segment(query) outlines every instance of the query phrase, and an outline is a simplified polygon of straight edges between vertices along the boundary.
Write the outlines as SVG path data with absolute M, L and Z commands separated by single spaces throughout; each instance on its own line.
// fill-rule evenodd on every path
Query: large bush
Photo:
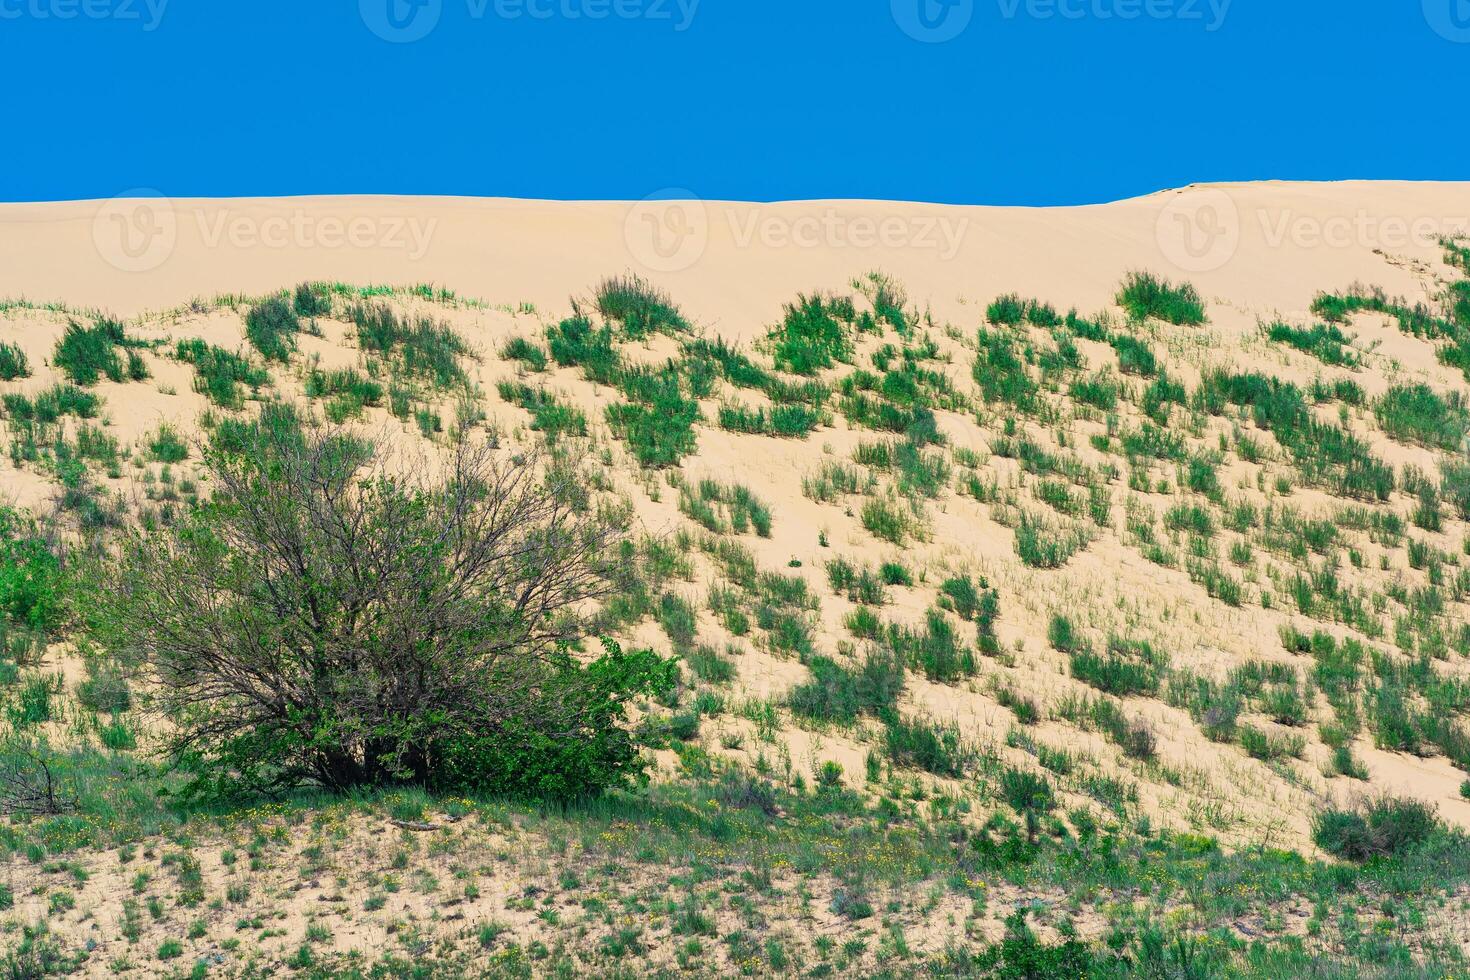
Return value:
M 116 654 L 147 666 L 155 703 L 170 720 L 167 748 L 201 794 L 266 791 L 310 783 L 337 789 L 405 782 L 448 788 L 574 796 L 617 783 L 639 770 L 636 753 L 621 725 L 625 703 L 637 693 L 659 693 L 672 682 L 672 667 L 651 654 L 615 650 L 588 665 L 568 652 L 588 631 L 591 612 L 610 586 L 604 556 L 617 554 L 615 529 L 573 506 L 571 488 L 556 485 L 536 460 L 507 460 L 491 447 L 461 439 L 440 473 L 380 457 L 373 446 L 340 431 L 303 429 L 286 414 L 267 412 L 262 424 L 232 431 L 229 444 L 206 453 L 215 498 L 175 527 L 130 532 L 105 570 L 96 604 L 98 637 Z
M 1416 800 L 1384 797 L 1352 809 L 1328 808 L 1318 813 L 1314 825 L 1314 842 L 1327 853 L 1354 861 L 1365 861 L 1371 858 L 1392 856 L 1414 848 L 1427 841 L 1438 825 L 1433 806 Z

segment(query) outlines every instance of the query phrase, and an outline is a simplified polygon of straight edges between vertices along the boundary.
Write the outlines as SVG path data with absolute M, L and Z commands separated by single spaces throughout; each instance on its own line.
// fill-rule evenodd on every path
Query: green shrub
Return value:
M 0 507 L 0 611 L 7 624 L 45 633 L 55 632 L 60 626 L 63 614 L 63 593 L 65 580 L 60 563 L 32 518 L 27 514 L 10 507 Z
M 1324 851 L 1337 857 L 1359 862 L 1378 857 L 1389 857 L 1401 855 L 1425 843 L 1439 826 L 1432 806 L 1416 800 L 1382 797 L 1354 809 L 1326 808 L 1317 815 L 1314 822 L 1313 841 Z
M 1030 771 L 1007 767 L 1001 774 L 1001 791 L 1008 804 L 1019 813 L 1041 813 L 1055 809 L 1056 801 L 1052 786 L 1045 776 Z
M 507 793 L 563 798 L 590 794 L 640 775 L 643 765 L 624 714 L 633 697 L 668 695 L 678 666 L 646 652 L 625 653 L 610 641 L 596 660 L 560 652 L 596 630 L 595 601 L 611 587 L 621 543 L 615 526 L 565 505 L 565 477 L 548 484 L 486 446 L 463 444 L 451 475 L 438 482 L 397 473 L 377 459 L 376 446 L 348 433 L 304 429 L 284 412 L 262 412 L 260 423 L 232 427 L 226 437 L 245 451 L 206 454 L 214 497 L 171 523 L 128 531 L 82 604 L 98 647 L 169 680 L 155 687 L 155 706 L 169 721 L 162 749 L 188 777 L 189 795 L 224 796 L 279 791 L 308 783 L 338 790 L 403 783 L 445 792 Z M 241 675 L 262 683 L 224 698 L 211 694 Z M 288 702 L 268 692 L 296 690 Z
M 1177 286 L 1146 272 L 1134 272 L 1127 275 L 1116 298 L 1119 305 L 1125 309 L 1131 319 L 1138 321 L 1154 318 L 1178 325 L 1196 326 L 1205 322 L 1204 304 L 1194 287 L 1187 283 Z

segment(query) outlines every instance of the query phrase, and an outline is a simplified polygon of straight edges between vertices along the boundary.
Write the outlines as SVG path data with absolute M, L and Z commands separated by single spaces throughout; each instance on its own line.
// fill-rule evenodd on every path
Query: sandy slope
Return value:
M 1139 267 L 1194 282 L 1210 303 L 1209 331 L 1162 331 L 1171 369 L 1193 386 L 1206 363 L 1222 357 L 1304 383 L 1319 371 L 1314 361 L 1261 344 L 1256 325 L 1273 313 L 1303 319 L 1316 292 L 1363 280 L 1415 301 L 1430 298 L 1444 272 L 1438 238 L 1470 228 L 1470 184 L 1353 183 L 1212 185 L 1095 207 L 1030 209 L 859 202 L 626 204 L 453 199 L 350 198 L 0 205 L 0 296 L 99 307 L 127 317 L 226 292 L 258 295 L 309 279 L 402 285 L 432 282 L 493 306 L 436 311 L 488 357 L 472 373 L 487 392 L 516 370 L 492 355 L 511 334 L 533 336 L 601 278 L 628 268 L 657 282 L 703 328 L 742 340 L 761 335 L 799 291 L 842 288 L 854 276 L 879 268 L 906 287 L 910 302 L 969 333 L 996 294 L 1015 291 L 1088 312 L 1108 307 L 1123 272 Z M 1045 638 L 1050 615 L 1068 609 L 1099 634 L 1137 624 L 1190 668 L 1217 674 L 1249 659 L 1282 657 L 1278 630 L 1294 620 L 1282 609 L 1231 610 L 1209 599 L 1180 569 L 1161 569 L 1107 535 L 1063 572 L 1037 573 L 1012 556 L 1011 535 L 974 502 L 949 496 L 938 503 L 930 540 L 904 557 L 936 571 L 980 567 L 1006 598 L 1001 639 L 1022 654 L 1006 680 L 1048 704 L 1079 688 Z M 684 474 L 745 482 L 773 505 L 778 526 L 771 540 L 748 542 L 765 568 L 780 568 L 798 558 L 815 593 L 826 593 L 817 531 L 830 532 L 833 552 L 875 564 L 892 553 L 840 510 L 805 499 L 800 482 L 824 459 L 846 457 L 865 434 L 840 423 L 802 442 L 740 436 L 706 425 Z M 1243 840 L 1278 833 L 1302 842 L 1326 750 L 1314 745 L 1296 781 L 1283 781 L 1237 749 L 1208 742 L 1182 712 L 1154 702 L 1133 705 L 1157 727 L 1180 791 L 1146 784 L 1143 805 L 1174 823 L 1234 830 Z M 114 434 L 130 446 L 170 419 L 187 427 L 205 406 L 183 365 L 150 352 L 153 385 L 101 385 Z M 1470 826 L 1470 803 L 1459 798 L 1460 773 L 1443 759 L 1417 760 L 1376 751 L 1366 741 L 1358 747 L 1376 785 L 1433 799 L 1447 819 Z M 1431 347 L 1369 317 L 1353 328 L 1376 353 L 1372 370 L 1354 376 L 1372 396 L 1404 373 L 1463 391 L 1463 378 L 1436 363 Z M 914 681 L 912 703 L 991 743 L 1004 739 L 1012 718 L 988 693 Z M 232 348 L 242 343 L 240 312 L 215 308 L 148 320 L 133 327 L 144 337 L 199 336 Z M 22 387 L 38 387 L 56 378 L 46 362 L 67 318 L 37 310 L 7 314 L 7 339 L 23 347 L 38 373 Z M 802 665 L 751 649 L 742 662 L 741 689 L 753 697 L 780 696 L 806 675 Z M 834 757 L 859 779 L 863 747 L 791 730 L 788 745 L 801 771 Z M 552 372 L 553 388 L 600 421 L 609 395 L 570 369 Z M 340 322 L 327 321 L 325 339 L 302 338 L 302 351 L 331 366 L 356 362 Z M 655 531 L 680 525 L 673 495 L 635 494 L 642 523 Z M 6 465 L 4 492 L 28 506 L 48 496 L 48 482 Z M 989 435 L 967 417 L 946 414 L 941 422 L 954 445 L 984 451 Z M 1434 454 L 1366 433 L 1387 462 L 1434 468 Z M 1114 756 L 1098 736 L 1048 722 L 1043 740 Z M 843 634 L 844 602 L 828 597 L 823 612 L 824 647 Z M 931 587 L 894 611 L 919 624 L 933 596 Z M 487 410 L 508 428 L 524 425 L 525 415 L 491 397 Z M 1333 504 L 1326 496 L 1304 489 L 1294 498 L 1307 512 Z M 722 644 L 731 638 L 705 613 L 700 638 Z M 944 341 L 961 377 L 974 356 Z M 1227 485 L 1248 489 L 1250 471 L 1228 473 Z M 1009 460 L 997 460 L 1002 480 L 1020 480 Z M 647 353 L 654 359 L 671 354 L 656 337 Z M 1100 345 L 1086 354 L 1096 364 L 1113 356 Z
M 837 286 L 859 272 L 879 267 L 906 284 L 913 299 L 943 317 L 961 320 L 961 304 L 1012 290 L 1089 310 L 1106 305 L 1122 269 L 1144 267 L 1191 278 L 1209 298 L 1255 313 L 1302 311 L 1316 290 L 1363 279 L 1400 293 L 1416 292 L 1412 268 L 1386 269 L 1375 249 L 1411 260 L 1431 261 L 1437 235 L 1470 227 L 1470 184 L 1381 182 L 1270 183 L 1199 186 L 1101 206 L 1039 209 L 834 201 L 757 205 L 719 202 L 659 204 L 537 202 L 491 199 L 360 197 L 0 205 L 0 295 L 99 306 L 127 316 L 226 291 L 254 294 L 307 278 L 360 282 L 433 283 L 494 302 L 562 309 L 569 294 L 611 272 L 633 268 L 667 287 L 696 319 L 728 336 L 752 337 L 797 290 Z M 125 228 L 137 259 L 124 247 Z

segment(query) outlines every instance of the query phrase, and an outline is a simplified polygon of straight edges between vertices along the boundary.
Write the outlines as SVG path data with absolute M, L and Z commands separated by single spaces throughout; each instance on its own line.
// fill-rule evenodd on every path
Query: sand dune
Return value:
M 1386 270 L 1377 250 L 1417 262 L 1434 260 L 1438 236 L 1470 227 L 1470 184 L 1401 182 L 1271 183 L 1203 185 L 1100 206 L 1037 209 L 840 201 L 778 203 L 572 203 L 465 198 L 313 197 L 271 199 L 83 202 L 0 205 L 0 295 L 95 306 L 127 316 L 218 293 L 256 294 L 302 278 L 398 284 L 431 283 L 492 302 L 562 309 L 569 294 L 612 272 L 632 268 L 667 288 L 699 322 L 722 334 L 743 338 L 755 335 L 796 291 L 829 287 L 876 267 L 906 284 L 913 299 L 945 318 L 960 319 L 964 304 L 1012 290 L 1089 310 L 1107 305 L 1122 269 L 1144 267 L 1191 278 L 1205 294 L 1255 314 L 1301 312 L 1317 289 L 1370 279 L 1392 292 L 1413 293 L 1417 283 L 1411 264 Z

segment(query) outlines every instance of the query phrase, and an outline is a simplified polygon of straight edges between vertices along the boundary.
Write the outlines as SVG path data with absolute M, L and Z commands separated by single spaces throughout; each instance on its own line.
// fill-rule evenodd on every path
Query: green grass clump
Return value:
M 1039 386 L 1029 373 L 1011 338 L 998 331 L 983 330 L 978 333 L 978 349 L 977 358 L 972 368 L 972 376 L 986 402 L 1005 403 L 1027 413 L 1036 408 Z
M 1375 415 L 1386 433 L 1395 440 L 1451 451 L 1463 450 L 1470 419 L 1463 396 L 1457 391 L 1443 397 L 1425 384 L 1394 385 L 1374 405 Z
M 28 359 L 24 352 L 18 346 L 5 342 L 0 342 L 0 380 L 11 381 L 32 376 Z
M 1024 299 L 1013 293 L 998 298 L 987 306 L 986 321 L 994 325 L 1019 326 L 1025 321 L 1040 327 L 1047 328 L 1061 324 L 1062 320 L 1051 306 L 1035 299 Z
M 1373 858 L 1399 856 L 1425 844 L 1439 825 L 1432 806 L 1415 800 L 1383 797 L 1353 809 L 1328 808 L 1319 813 L 1314 821 L 1313 840 L 1322 850 L 1337 857 L 1360 862 Z
M 761 537 L 770 538 L 772 530 L 772 517 L 769 507 L 747 488 L 738 484 L 723 484 L 715 480 L 703 479 L 694 487 L 685 486 L 680 489 L 679 510 L 713 533 L 720 534 L 728 533 L 743 534 L 752 531 Z
M 356 328 L 358 343 L 363 350 L 388 359 L 398 371 L 407 376 L 423 380 L 441 389 L 465 384 L 466 378 L 459 359 L 469 354 L 468 344 L 450 328 L 426 316 L 413 317 L 399 316 L 387 305 L 356 303 L 348 313 Z
M 292 305 L 284 296 L 274 296 L 251 308 L 246 317 L 246 338 L 267 361 L 287 362 L 295 347 L 295 338 L 301 327 L 299 318 Z
M 828 657 L 816 656 L 807 663 L 812 679 L 795 687 L 788 696 L 788 705 L 797 716 L 816 721 L 850 724 L 862 716 L 892 717 L 905 686 L 905 676 L 902 664 L 889 652 L 873 648 L 857 667 L 847 667 Z
M 1056 569 L 1062 567 L 1089 543 L 1089 536 L 1081 528 L 1060 526 L 1043 518 L 1023 512 L 1016 527 L 1014 544 L 1017 555 L 1027 566 L 1040 569 Z
M 195 390 L 206 395 L 213 403 L 223 408 L 236 409 L 242 407 L 244 401 L 242 387 L 247 387 L 254 393 L 270 383 L 271 377 L 268 370 L 253 365 L 241 355 L 207 343 L 200 338 L 178 341 L 174 355 L 181 361 L 192 364 L 196 370 Z
M 595 290 L 595 304 L 598 311 L 606 320 L 618 323 L 627 339 L 642 339 L 654 333 L 675 334 L 689 332 L 690 326 L 666 293 L 636 275 L 607 278 Z
M 188 458 L 189 452 L 188 445 L 175 429 L 167 423 L 163 423 L 148 444 L 149 451 L 154 460 L 163 463 L 178 463 Z
M 1111 336 L 1111 344 L 1119 357 L 1119 369 L 1123 374 L 1145 377 L 1154 377 L 1159 370 L 1156 356 L 1147 342 L 1131 334 L 1118 333 Z
M 1121 391 L 1120 383 L 1110 373 L 1101 373 L 1087 378 L 1079 379 L 1071 384 L 1068 393 L 1076 401 L 1105 412 L 1110 412 L 1116 408 Z
M 516 337 L 507 341 L 502 347 L 500 353 L 502 358 L 521 362 L 530 370 L 534 372 L 543 372 L 547 366 L 547 355 L 540 345 L 524 337 Z
M 542 433 L 549 443 L 554 443 L 564 436 L 585 436 L 587 432 L 587 421 L 585 415 L 580 409 L 562 402 L 544 388 L 536 388 L 523 384 L 511 382 L 502 382 L 496 386 L 502 399 L 527 411 L 532 415 L 532 429 Z
M 851 363 L 854 349 L 853 339 L 855 312 L 851 299 L 843 297 L 826 297 L 815 294 L 799 296 L 797 302 L 786 305 L 783 321 L 769 336 L 772 355 L 778 369 L 805 376 L 811 376 L 838 363 Z
M 1287 758 L 1300 757 L 1305 748 L 1304 741 L 1300 735 L 1291 734 L 1279 735 L 1251 726 L 1242 726 L 1239 730 L 1238 735 L 1241 746 L 1251 757 L 1268 763 Z
M 57 342 L 53 356 L 53 363 L 73 383 L 86 387 L 96 384 L 102 377 L 117 383 L 124 380 L 124 364 L 115 348 L 128 342 L 123 326 L 114 320 L 104 319 L 86 328 L 75 321 L 69 322 L 62 339 Z
M 314 368 L 306 377 L 305 392 L 309 398 L 328 399 L 326 414 L 331 421 L 339 423 L 347 419 L 360 417 L 366 408 L 381 406 L 384 395 L 384 386 L 379 382 L 370 378 L 351 368 L 324 370 Z
M 923 533 L 922 523 L 912 508 L 901 501 L 882 498 L 872 498 L 864 503 L 860 516 L 863 527 L 877 538 L 902 546 L 910 537 L 920 538 Z
M 95 418 L 102 403 L 98 397 L 71 384 L 58 383 L 36 394 L 33 398 L 17 393 L 6 393 L 3 397 L 3 404 L 7 418 L 16 423 L 49 425 L 68 415 L 85 419 Z
M 297 286 L 294 292 L 292 306 L 296 316 L 311 318 L 326 316 L 332 312 L 331 290 L 325 283 L 302 283 Z
M 975 751 L 964 742 L 956 726 L 937 723 L 927 718 L 895 718 L 886 729 L 885 746 L 895 765 L 919 769 L 940 776 L 960 778 L 968 771 L 975 758 Z
M 1071 652 L 1071 669 L 1075 678 L 1101 691 L 1121 697 L 1157 694 L 1164 672 L 1168 666 L 1168 658 L 1145 641 L 1127 641 L 1112 636 L 1105 652 L 1099 655 L 1083 644 Z
M 791 438 L 803 438 L 824 422 L 824 412 L 804 404 L 778 404 L 768 410 L 764 408 L 751 409 L 737 404 L 727 404 L 720 407 L 717 420 L 721 428 L 733 432 Z
M 921 630 L 890 623 L 882 636 L 888 647 L 907 665 L 922 672 L 929 680 L 941 683 L 953 683 L 976 674 L 978 667 L 974 649 L 962 641 L 952 624 L 940 611 L 931 609 L 926 616 L 925 625 Z
M 1362 357 L 1351 348 L 1352 340 L 1333 324 L 1315 324 L 1310 327 L 1299 327 L 1278 321 L 1269 325 L 1266 329 L 1267 336 L 1272 342 L 1285 344 L 1311 356 L 1330 366 L 1356 368 L 1362 364 Z
M 601 384 L 611 385 L 616 382 L 621 370 L 620 357 L 614 345 L 613 331 L 609 326 L 595 327 L 583 316 L 573 316 L 548 329 L 548 345 L 552 359 L 561 367 L 580 366 L 587 380 Z
M 881 574 L 869 568 L 859 568 L 840 556 L 827 562 L 826 568 L 829 584 L 834 594 L 845 595 L 849 601 L 865 605 L 882 605 L 886 601 L 885 584 Z
M 1153 318 L 1177 325 L 1197 326 L 1205 322 L 1204 304 L 1194 287 L 1187 283 L 1176 286 L 1147 272 L 1133 272 L 1125 278 L 1116 299 L 1132 320 L 1138 321 Z
M 676 465 L 685 456 L 695 452 L 697 441 L 694 425 L 702 418 L 698 402 L 687 395 L 678 372 L 671 365 L 660 371 L 621 377 L 621 387 L 631 400 L 627 403 L 607 406 L 606 418 L 615 435 L 627 442 L 629 450 L 643 467 L 662 468 Z
M 1192 399 L 1194 407 L 1221 416 L 1228 404 L 1250 407 L 1255 425 L 1273 433 L 1278 441 L 1292 456 L 1302 476 L 1310 483 L 1327 487 L 1343 495 L 1360 499 L 1387 500 L 1396 484 L 1393 470 L 1373 455 L 1367 444 L 1343 427 L 1318 420 L 1300 387 L 1256 372 L 1239 373 L 1217 370 L 1206 372 Z

